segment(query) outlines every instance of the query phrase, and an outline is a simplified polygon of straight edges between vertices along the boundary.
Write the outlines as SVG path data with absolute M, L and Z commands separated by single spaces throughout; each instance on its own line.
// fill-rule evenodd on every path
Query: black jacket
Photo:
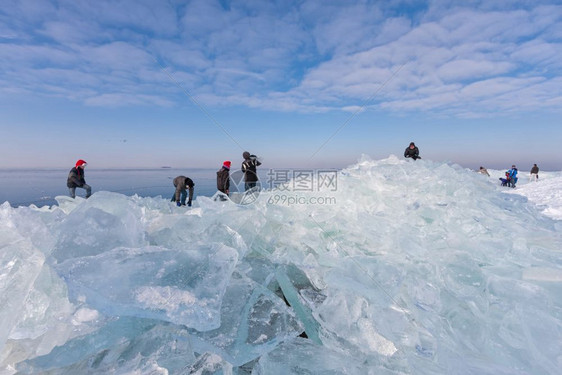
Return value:
M 531 173 L 538 174 L 539 170 L 539 167 L 537 166 L 533 166 L 530 172 Z
M 84 173 L 84 169 L 76 167 L 75 167 L 70 170 L 67 180 L 67 187 L 70 188 L 82 187 L 86 182 L 85 183 Z
M 226 194 L 226 191 L 229 190 L 230 184 L 229 173 L 229 169 L 222 167 L 219 171 L 215 172 L 217 173 L 217 189 L 222 192 Z
M 257 182 L 258 180 L 257 172 L 256 167 L 261 165 L 261 164 L 257 159 L 255 155 L 249 155 L 251 156 L 243 161 L 242 166 L 242 171 L 244 174 L 245 182 Z
M 406 148 L 404 153 L 404 157 L 408 158 L 412 158 L 415 159 L 419 158 L 419 150 L 417 146 L 414 146 L 413 150 L 408 147 Z

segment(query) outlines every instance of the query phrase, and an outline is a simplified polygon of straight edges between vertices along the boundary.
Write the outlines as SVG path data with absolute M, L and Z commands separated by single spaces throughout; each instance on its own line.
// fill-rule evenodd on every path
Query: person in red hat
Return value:
M 229 194 L 230 180 L 229 173 L 231 165 L 231 161 L 224 161 L 222 168 L 218 171 L 217 172 L 217 190 L 228 196 Z
M 91 187 L 86 183 L 84 175 L 84 169 L 87 165 L 86 161 L 81 159 L 76 162 L 75 167 L 70 170 L 67 180 L 67 186 L 69 189 L 70 196 L 75 199 L 75 191 L 77 187 L 82 188 L 86 190 L 86 198 L 91 197 Z

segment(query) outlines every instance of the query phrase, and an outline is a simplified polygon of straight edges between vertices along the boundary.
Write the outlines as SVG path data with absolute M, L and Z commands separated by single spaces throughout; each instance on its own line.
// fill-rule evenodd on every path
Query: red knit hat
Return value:
M 230 169 L 231 165 L 231 162 L 229 161 L 224 161 L 223 166 L 223 167 L 227 167 L 225 168 Z
M 87 162 L 81 159 L 77 161 L 75 166 L 78 167 L 83 165 L 87 165 Z

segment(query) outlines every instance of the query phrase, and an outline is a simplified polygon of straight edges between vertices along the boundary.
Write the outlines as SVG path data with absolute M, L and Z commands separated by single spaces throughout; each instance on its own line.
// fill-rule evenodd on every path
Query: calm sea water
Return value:
M 129 196 L 133 195 L 170 198 L 174 192 L 173 179 L 180 174 L 190 177 L 195 182 L 195 198 L 199 195 L 212 196 L 216 191 L 216 169 L 90 169 L 86 168 L 85 175 L 86 182 L 92 187 L 92 192 L 101 191 L 109 191 L 121 193 Z M 40 206 L 57 204 L 53 197 L 60 195 L 68 195 L 66 184 L 69 169 L 50 169 L 24 170 L 0 169 L 0 203 L 7 201 L 13 206 L 28 205 L 33 204 Z M 80 196 L 85 196 L 85 190 L 77 188 L 76 193 Z

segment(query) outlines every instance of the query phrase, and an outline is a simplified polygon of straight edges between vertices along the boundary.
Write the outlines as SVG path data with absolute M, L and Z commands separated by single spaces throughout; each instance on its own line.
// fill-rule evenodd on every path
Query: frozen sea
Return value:
M 96 192 L 89 200 L 66 198 L 66 171 L 35 173 L 24 171 L 1 171 L 2 191 L 0 210 L 0 374 L 529 374 L 560 374 L 562 359 L 562 172 L 541 172 L 539 182 L 528 182 L 528 171 L 521 171 L 517 189 L 501 187 L 498 179 L 505 171 L 490 171 L 490 178 L 455 165 L 427 160 L 413 162 L 392 156 L 379 161 L 365 157 L 337 173 L 337 188 L 320 191 L 263 191 L 254 203 L 243 205 L 213 200 L 215 171 L 87 171 L 86 178 Z M 177 173 L 195 177 L 197 197 L 191 209 L 170 204 L 171 180 Z
M 111 191 L 131 196 L 136 194 L 145 197 L 171 197 L 174 191 L 173 180 L 176 176 L 183 175 L 192 178 L 196 185 L 195 194 L 210 196 L 216 192 L 216 169 L 176 169 L 168 168 L 146 169 L 92 169 L 87 167 L 85 172 L 86 182 L 92 187 L 92 191 Z M 9 201 L 12 206 L 29 205 L 43 206 L 57 204 L 55 197 L 61 195 L 68 195 L 68 189 L 66 185 L 67 177 L 70 169 L 0 169 L 0 202 Z M 84 190 L 79 188 L 75 190 L 78 195 L 84 196 Z

